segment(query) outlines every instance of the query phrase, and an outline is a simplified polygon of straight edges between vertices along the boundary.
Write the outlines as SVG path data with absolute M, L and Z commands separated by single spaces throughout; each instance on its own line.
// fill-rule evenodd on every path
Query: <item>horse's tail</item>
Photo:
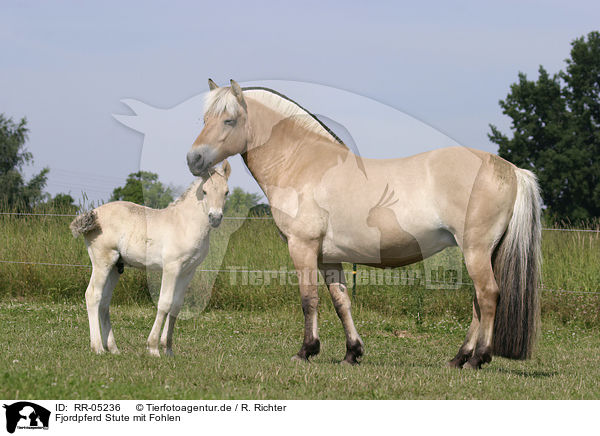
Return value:
M 96 229 L 100 229 L 100 225 L 97 214 L 95 210 L 92 210 L 77 216 L 71 223 L 70 227 L 72 234 L 76 238 L 80 235 L 84 235 Z
M 540 215 L 541 201 L 540 192 L 536 177 L 532 172 L 517 168 L 515 172 L 517 180 L 517 192 L 512 216 L 507 229 L 495 253 L 493 268 L 500 292 L 495 318 L 493 342 L 493 354 L 509 358 L 523 360 L 531 357 L 539 326 L 540 308 L 539 280 L 541 267 L 541 228 Z

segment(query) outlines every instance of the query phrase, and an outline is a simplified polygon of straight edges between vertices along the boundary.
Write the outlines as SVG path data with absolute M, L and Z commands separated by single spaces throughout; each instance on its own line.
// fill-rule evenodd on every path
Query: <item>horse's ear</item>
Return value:
M 219 88 L 217 84 L 210 78 L 208 80 L 209 90 L 211 91 Z
M 227 160 L 225 160 L 222 165 L 222 169 L 225 177 L 227 180 L 230 176 L 231 172 L 231 167 Z
M 243 96 L 243 92 L 239 84 L 232 79 L 230 81 L 231 84 L 231 88 L 234 95 L 241 106 L 246 110 L 247 108 L 246 103 Z

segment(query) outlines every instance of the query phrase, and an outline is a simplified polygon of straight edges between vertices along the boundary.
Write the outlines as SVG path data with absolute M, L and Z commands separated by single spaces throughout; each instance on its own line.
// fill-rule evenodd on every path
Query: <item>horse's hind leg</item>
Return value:
M 491 362 L 492 358 L 492 350 L 493 332 L 495 315 L 499 294 L 499 289 L 494 276 L 491 261 L 491 253 L 489 249 L 482 248 L 480 249 L 465 249 L 465 262 L 469 273 L 475 286 L 476 296 L 475 309 L 479 319 L 479 328 L 473 334 L 476 338 L 472 338 L 470 342 L 475 342 L 474 350 L 465 365 L 465 368 L 479 369 L 482 364 Z
M 343 362 L 351 364 L 358 363 L 357 359 L 362 356 L 364 349 L 364 344 L 359 335 L 354 325 L 351 313 L 351 302 L 347 292 L 345 281 L 344 271 L 341 263 L 336 264 L 319 264 L 319 268 L 329 290 L 336 312 L 344 327 L 346 338 L 346 354 Z
M 104 297 L 104 293 L 107 288 L 107 283 L 112 270 L 114 266 L 114 262 L 109 259 L 100 259 L 91 251 L 90 256 L 93 266 L 92 274 L 85 294 L 88 316 L 90 332 L 90 343 L 92 350 L 97 353 L 101 353 L 105 351 L 103 338 L 100 327 L 100 304 Z
M 99 305 L 99 311 L 103 346 L 109 350 L 112 354 L 118 354 L 119 352 L 115 341 L 110 319 L 109 308 L 114 289 L 118 281 L 119 277 L 118 266 L 113 266 L 108 275 L 106 280 Z
M 93 351 L 97 353 L 101 353 L 105 352 L 102 342 L 99 319 L 99 311 L 98 309 L 101 297 L 102 290 L 104 286 L 105 274 L 99 270 L 101 268 L 93 267 L 91 278 L 85 293 L 86 305 L 88 316 L 90 336 L 90 345 Z
M 195 270 L 177 279 L 174 293 L 174 297 L 165 322 L 162 333 L 160 342 L 164 349 L 165 355 L 170 356 L 174 355 L 172 348 L 174 326 L 176 322 L 179 313 L 183 305 L 186 290 L 194 275 Z
M 472 320 L 471 324 L 467 332 L 465 340 L 463 344 L 460 348 L 456 356 L 452 360 L 448 362 L 447 366 L 453 368 L 462 368 L 472 355 L 477 341 L 479 326 L 479 318 L 476 298 L 474 298 Z

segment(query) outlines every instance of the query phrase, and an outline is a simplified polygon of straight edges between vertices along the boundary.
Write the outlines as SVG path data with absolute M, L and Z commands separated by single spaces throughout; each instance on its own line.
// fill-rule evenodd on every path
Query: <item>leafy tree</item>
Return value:
M 171 187 L 166 187 L 159 181 L 156 173 L 144 171 L 137 171 L 139 172 L 129 174 L 126 183 L 123 187 L 116 187 L 113 191 L 110 201 L 122 200 L 132 202 L 154 208 L 163 208 L 173 201 L 173 193 Z
M 28 132 L 26 119 L 22 118 L 18 123 L 0 113 L 0 203 L 11 208 L 30 209 L 44 199 L 43 189 L 46 184 L 49 169 L 45 168 L 26 182 L 22 171 L 24 165 L 33 163 L 33 155 L 24 148 Z
M 51 210 L 63 213 L 75 213 L 79 208 L 75 203 L 75 199 L 71 195 L 62 193 L 58 193 L 52 198 L 47 201 L 44 206 Z
M 512 119 L 512 137 L 510 138 L 491 125 L 490 140 L 499 146 L 499 155 L 521 167 L 533 170 L 539 178 L 543 199 L 549 214 L 556 219 L 587 220 L 600 215 L 600 32 L 593 32 L 572 42 L 571 58 L 566 60 L 567 70 L 551 76 L 540 65 L 538 81 L 529 81 L 524 73 L 519 73 L 519 81 L 511 85 L 510 92 L 505 99 L 499 102 L 504 114 Z
M 256 193 L 249 193 L 238 187 L 236 187 L 228 197 L 224 206 L 224 216 L 246 216 L 250 209 L 258 205 L 259 200 L 261 199 L 261 195 Z

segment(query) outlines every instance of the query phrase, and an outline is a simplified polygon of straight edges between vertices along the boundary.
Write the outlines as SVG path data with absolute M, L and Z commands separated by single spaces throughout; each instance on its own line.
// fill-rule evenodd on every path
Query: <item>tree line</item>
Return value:
M 44 191 L 50 169 L 46 167 L 26 181 L 24 170 L 25 165 L 33 163 L 33 156 L 25 147 L 28 136 L 27 120 L 24 118 L 16 122 L 0 113 L 0 207 L 6 210 L 29 212 L 38 208 L 57 210 L 64 212 L 75 212 L 80 209 L 75 203 L 75 199 L 70 194 L 60 193 L 52 197 Z M 156 173 L 145 171 L 138 171 L 128 175 L 125 184 L 114 189 L 109 201 L 128 201 L 154 208 L 165 208 L 175 199 L 177 189 L 163 184 Z M 227 198 L 224 209 L 225 216 L 242 216 L 249 212 L 260 215 L 268 215 L 270 211 L 267 205 L 260 205 L 261 195 L 247 192 L 237 186 Z

